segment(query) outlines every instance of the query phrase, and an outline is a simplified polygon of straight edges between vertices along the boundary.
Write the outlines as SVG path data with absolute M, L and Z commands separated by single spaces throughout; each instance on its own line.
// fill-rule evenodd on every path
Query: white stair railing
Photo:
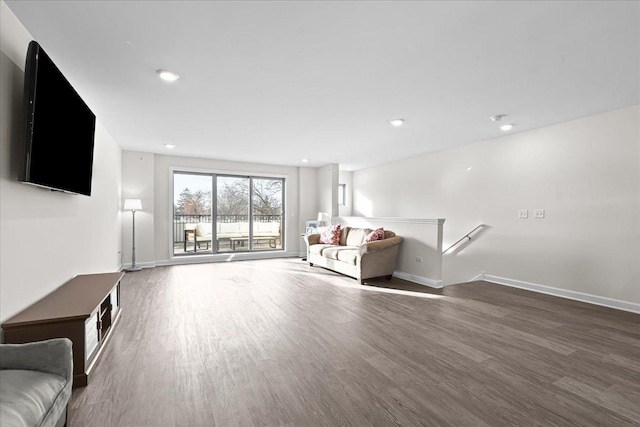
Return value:
M 475 232 L 481 228 L 485 227 L 485 224 L 480 224 L 477 226 L 453 244 L 443 251 L 443 254 L 447 253 L 450 250 L 455 247 L 466 239 L 471 240 L 471 235 Z

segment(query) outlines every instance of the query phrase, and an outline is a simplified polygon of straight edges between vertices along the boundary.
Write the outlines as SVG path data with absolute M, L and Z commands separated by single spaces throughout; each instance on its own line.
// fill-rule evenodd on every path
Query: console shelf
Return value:
M 125 274 L 121 272 L 99 274 L 79 275 L 67 282 L 45 297 L 3 323 L 4 342 L 16 344 L 63 337 L 69 338 L 73 342 L 74 388 L 87 386 L 89 374 L 120 317 L 120 281 Z

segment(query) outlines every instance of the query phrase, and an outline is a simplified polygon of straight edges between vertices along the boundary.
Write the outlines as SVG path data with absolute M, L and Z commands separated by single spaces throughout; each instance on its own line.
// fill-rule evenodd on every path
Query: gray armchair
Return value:
M 5 427 L 31 426 L 52 427 L 61 427 L 67 425 L 67 409 L 72 390 L 73 372 L 72 342 L 66 338 L 57 338 L 44 341 L 22 344 L 0 344 L 0 426 Z

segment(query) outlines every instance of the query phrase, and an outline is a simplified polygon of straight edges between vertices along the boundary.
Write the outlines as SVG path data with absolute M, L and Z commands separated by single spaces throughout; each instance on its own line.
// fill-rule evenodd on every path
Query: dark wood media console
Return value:
M 120 281 L 125 274 L 121 272 L 100 274 L 80 275 L 67 282 L 45 297 L 3 323 L 4 339 L 5 343 L 22 343 L 62 337 L 68 338 L 73 342 L 74 388 L 87 386 L 89 373 L 90 373 L 120 316 Z

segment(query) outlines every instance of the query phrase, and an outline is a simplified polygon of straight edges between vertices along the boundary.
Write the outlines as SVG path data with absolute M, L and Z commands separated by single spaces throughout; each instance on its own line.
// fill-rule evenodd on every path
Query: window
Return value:
M 339 184 L 338 189 L 338 204 L 342 206 L 346 206 L 346 184 Z
M 173 255 L 184 255 L 282 250 L 284 233 L 284 178 L 224 175 L 175 171 L 173 177 L 174 186 L 173 231 Z
M 212 182 L 211 175 L 185 172 L 175 172 L 173 176 L 174 195 L 173 200 L 173 255 L 180 255 L 190 253 L 202 253 L 211 252 L 212 208 Z

